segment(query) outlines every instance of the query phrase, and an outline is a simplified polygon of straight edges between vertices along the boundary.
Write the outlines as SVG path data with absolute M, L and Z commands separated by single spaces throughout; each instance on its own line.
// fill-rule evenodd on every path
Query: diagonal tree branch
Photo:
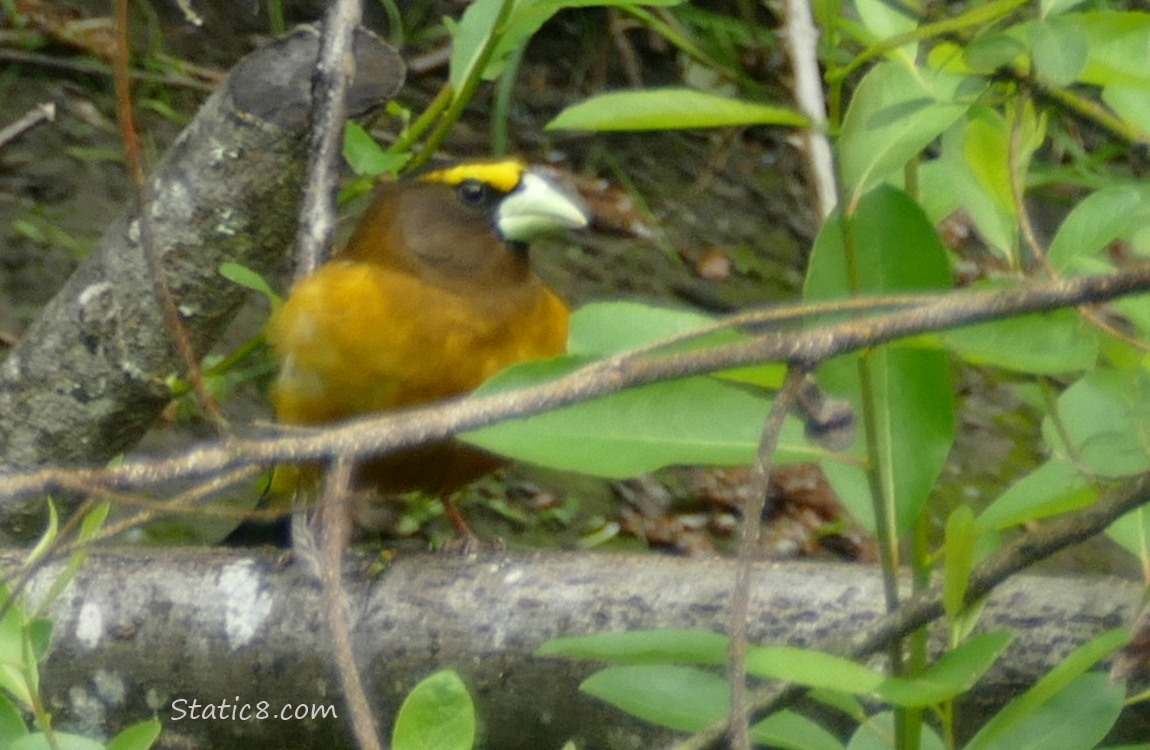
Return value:
M 353 420 L 331 428 L 279 432 L 260 438 L 231 438 L 207 444 L 170 458 L 129 460 L 109 470 L 48 468 L 30 471 L 9 471 L 0 477 L 0 519 L 23 497 L 58 490 L 141 487 L 173 479 L 192 479 L 247 465 L 318 461 L 337 456 L 361 458 L 433 442 L 506 419 L 520 418 L 645 384 L 762 362 L 785 361 L 810 369 L 831 357 L 919 334 L 1030 313 L 1103 302 L 1122 296 L 1150 291 L 1150 265 L 1142 265 L 1119 273 L 1060 280 L 1000 291 L 952 293 L 909 308 L 854 321 L 802 331 L 762 334 L 737 343 L 691 352 L 635 358 L 623 354 L 592 365 L 550 383 L 501 394 L 459 399 L 435 406 Z

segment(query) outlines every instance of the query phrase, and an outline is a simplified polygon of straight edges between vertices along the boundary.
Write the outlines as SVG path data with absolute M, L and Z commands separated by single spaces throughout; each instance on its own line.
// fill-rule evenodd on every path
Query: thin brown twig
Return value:
M 725 331 L 750 329 L 756 333 L 762 333 L 765 328 L 775 328 L 787 323 L 798 323 L 818 318 L 858 312 L 878 312 L 908 308 L 929 303 L 938 299 L 937 295 L 920 294 L 916 295 L 886 295 L 879 297 L 861 297 L 821 302 L 776 305 L 743 311 L 719 318 L 712 324 L 691 329 L 627 351 L 626 356 L 632 358 L 643 356 L 695 341 Z
M 1026 96 L 1020 96 L 1011 128 L 1007 155 L 1009 183 L 1013 200 L 1019 219 L 1020 232 L 1036 262 L 1040 264 L 1049 278 L 1058 278 L 1059 273 L 1051 266 L 1046 252 L 1036 234 L 1025 203 L 1025 186 L 1022 177 L 1022 166 L 1019 162 L 1021 157 L 1021 136 L 1023 127 L 1022 122 L 1027 100 Z
M 1104 317 L 1100 311 L 1088 308 L 1079 308 L 1079 313 L 1097 329 L 1135 349 L 1144 353 L 1150 352 L 1150 344 L 1143 341 L 1122 330 Z
M 128 172 L 135 191 L 139 240 L 150 267 L 154 288 L 162 308 L 165 324 L 172 337 L 177 351 L 185 365 L 192 384 L 206 415 L 221 435 L 227 433 L 227 425 L 214 398 L 208 390 L 189 334 L 181 319 L 164 270 L 161 250 L 156 245 L 153 215 L 150 209 L 153 203 L 143 165 L 131 94 L 129 59 L 130 46 L 128 34 L 129 24 L 127 0 L 115 0 L 115 22 L 116 52 L 113 63 L 117 112 Z
M 635 88 L 643 88 L 643 80 L 638 55 L 633 45 L 627 36 L 627 32 L 638 26 L 631 19 L 623 17 L 619 11 L 614 8 L 608 8 L 608 33 L 616 52 L 616 58 L 630 87 Z
M 1034 258 L 1039 262 L 1048 277 L 1052 279 L 1059 278 L 1060 274 L 1050 263 L 1047 250 L 1040 241 L 1034 228 L 1025 200 L 1025 181 L 1018 163 L 1021 151 L 1020 142 L 1022 128 L 1021 115 L 1016 115 L 1011 134 L 1008 155 L 1008 169 L 1012 196 L 1019 219 L 1021 235 Z M 1122 331 L 1105 319 L 1097 310 L 1080 307 L 1079 312 L 1084 319 L 1103 332 L 1142 352 L 1150 351 L 1150 345 Z M 1020 112 L 1024 110 L 1025 97 L 1016 109 Z
M 329 257 L 334 241 L 336 222 L 335 202 L 340 158 L 347 115 L 348 90 L 356 73 L 356 62 L 353 52 L 354 37 L 362 16 L 361 0 L 338 0 L 327 7 L 321 35 L 320 51 L 313 79 L 308 172 L 299 214 L 295 251 L 297 280 L 310 275 Z M 320 548 L 317 559 L 330 632 L 343 694 L 350 710 L 353 730 L 361 750 L 382 750 L 377 724 L 354 658 L 350 605 L 342 581 L 342 555 L 350 535 L 350 513 L 347 503 L 354 458 L 339 457 L 335 460 L 326 480 L 319 518 L 322 522 Z
M 349 501 L 350 482 L 354 461 L 341 458 L 336 460 L 326 479 L 320 516 L 322 522 L 320 538 L 320 575 L 324 603 L 343 694 L 350 710 L 353 729 L 361 750 L 383 750 L 374 713 L 361 679 L 354 652 L 351 605 L 342 581 L 343 552 L 351 532 Z
M 10 472 L 0 478 L 0 497 L 18 497 L 79 483 L 93 488 L 142 486 L 165 480 L 202 476 L 244 465 L 320 461 L 341 455 L 360 458 L 423 445 L 508 419 L 521 418 L 642 385 L 777 360 L 811 366 L 832 357 L 919 334 L 990 321 L 1011 316 L 1108 301 L 1122 295 L 1150 292 L 1150 265 L 1141 265 L 1119 273 L 1072 278 L 1006 290 L 950 292 L 922 305 L 863 319 L 799 331 L 772 332 L 732 343 L 692 351 L 668 353 L 657 357 L 632 357 L 624 353 L 590 365 L 554 381 L 509 392 L 463 398 L 431 406 L 359 418 L 330 427 L 284 432 L 261 438 L 229 438 L 164 459 L 131 459 L 112 469 L 64 469 L 52 467 Z
M 185 492 L 161 502 L 131 494 L 104 490 L 99 493 L 98 499 L 107 500 L 119 506 L 143 506 L 144 510 L 120 521 L 105 526 L 87 542 L 93 544 L 110 540 L 163 516 L 190 513 L 193 509 L 199 515 L 240 521 L 255 520 L 270 520 L 284 516 L 284 512 L 279 510 L 231 510 L 194 507 L 212 494 L 250 478 L 260 471 L 259 467 L 248 466 L 222 473 L 210 481 L 198 484 Z M 57 555 L 66 555 L 75 551 L 83 544 L 77 541 L 62 546 Z
M 750 727 L 746 687 L 746 663 L 752 570 L 759 544 L 768 488 L 770 467 L 777 449 L 784 424 L 804 386 L 807 372 L 796 368 L 790 368 L 782 387 L 773 402 L 761 436 L 757 457 L 750 475 L 751 494 L 743 512 L 743 524 L 734 584 L 732 589 L 729 625 L 729 649 L 728 670 L 731 692 L 731 711 L 730 744 L 736 750 L 751 750 Z

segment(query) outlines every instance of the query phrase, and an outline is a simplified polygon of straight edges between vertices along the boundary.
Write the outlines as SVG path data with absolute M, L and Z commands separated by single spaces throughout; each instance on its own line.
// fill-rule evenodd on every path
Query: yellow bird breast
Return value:
M 563 303 L 540 283 L 487 295 L 466 294 L 430 285 L 411 276 L 371 263 L 334 261 L 299 283 L 269 324 L 268 339 L 282 362 L 273 395 L 279 421 L 291 424 L 325 423 L 376 411 L 434 401 L 470 391 L 494 374 L 517 362 L 559 354 L 565 350 L 568 314 Z

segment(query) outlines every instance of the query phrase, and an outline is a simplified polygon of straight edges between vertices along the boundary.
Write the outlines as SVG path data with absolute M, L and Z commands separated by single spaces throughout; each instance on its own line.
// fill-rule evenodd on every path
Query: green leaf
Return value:
M 1076 20 L 1072 15 L 1058 18 L 1037 21 L 1030 26 L 1035 71 L 1042 80 L 1054 86 L 1065 86 L 1075 82 L 1085 68 L 1089 50 L 1086 34 L 1077 26 Z
M 449 24 L 452 34 L 452 53 L 450 63 L 450 81 L 455 90 L 459 91 L 481 61 L 482 51 L 489 37 L 496 36 L 489 59 L 480 74 L 484 79 L 491 80 L 502 72 L 511 53 L 524 46 L 543 24 L 557 12 L 566 8 L 601 6 L 621 7 L 631 4 L 617 0 L 514 0 L 503 25 L 497 29 L 496 25 L 504 0 L 478 0 L 470 4 L 457 24 Z M 679 4 L 683 0 L 651 0 L 643 5 L 668 7 Z
M 1125 692 L 1124 684 L 1112 682 L 1105 673 L 1092 673 L 1079 676 L 1023 718 L 1011 729 L 998 733 L 991 739 L 982 739 L 994 722 L 993 718 L 966 747 L 966 750 L 1080 750 L 1094 747 L 1109 733 L 1122 709 Z
M 89 547 L 84 546 L 71 555 L 62 571 L 55 578 L 45 594 L 39 599 L 34 616 L 38 616 L 45 612 L 75 577 L 88 557 Z M 78 536 L 79 541 L 90 541 L 102 527 L 110 512 L 111 502 L 105 501 L 94 505 L 83 518 Z
M 1104 11 L 1077 14 L 1062 17 L 1065 22 L 1074 24 L 1086 37 L 1089 53 L 1086 67 L 1079 78 L 1081 82 L 1100 86 L 1129 85 L 1144 87 L 1150 82 L 1150 14 L 1143 12 L 1115 12 Z
M 1091 505 L 1098 497 L 1098 491 L 1081 473 L 1074 465 L 1060 458 L 1052 458 L 1012 485 L 987 507 L 978 517 L 977 524 L 981 530 L 1001 530 L 1031 521 L 1077 510 Z
M 607 356 L 654 344 L 713 326 L 718 318 L 690 310 L 629 301 L 591 302 L 575 311 L 571 317 L 568 351 L 572 355 Z M 786 366 L 784 362 L 731 369 L 717 373 L 715 377 L 771 390 L 779 390 L 785 380 Z M 742 331 L 724 329 L 692 337 L 687 341 L 658 348 L 661 353 L 689 351 L 737 342 L 748 338 Z
M 505 422 L 462 435 L 462 440 L 509 457 L 549 467 L 609 478 L 627 478 L 670 465 L 744 465 L 755 460 L 761 430 L 772 402 L 763 392 L 704 376 L 643 386 L 524 419 Z M 577 368 L 582 362 L 571 357 L 513 367 L 480 388 L 478 393 L 493 393 L 528 384 L 543 382 Z M 776 462 L 808 460 L 822 452 L 806 444 L 799 419 L 788 418 Z
M 277 307 L 282 303 L 282 299 L 261 275 L 243 265 L 229 261 L 220 264 L 218 271 L 220 275 L 234 283 L 262 294 L 269 300 L 273 307 Z
M 891 750 L 893 746 L 892 739 L 895 735 L 894 713 L 887 711 L 869 717 L 866 721 L 861 723 L 847 746 L 848 750 Z M 944 750 L 948 747 L 928 724 L 922 723 L 920 731 L 919 750 Z
M 1040 0 L 1041 17 L 1046 18 L 1063 13 L 1079 5 L 1083 4 L 1087 0 Z
M 1112 695 L 1105 697 L 1106 706 L 1097 706 L 1093 700 L 1081 694 L 1081 687 L 1074 687 L 1082 674 L 1130 639 L 1129 630 L 1120 629 L 1107 632 L 1071 653 L 1027 691 L 1014 699 L 988 722 L 982 728 L 966 746 L 965 750 L 1021 750 L 1025 748 L 1043 749 L 1093 747 L 1094 741 L 1075 745 L 1044 745 L 1042 741 L 1054 741 L 1043 726 L 1071 729 L 1065 724 L 1083 721 L 1082 708 L 1089 707 L 1106 715 Z M 1124 687 L 1110 683 L 1110 689 L 1102 687 L 1099 696 L 1116 691 L 1119 708 L 1124 695 Z M 1100 678 L 1103 685 L 1109 684 L 1108 677 L 1100 674 L 1086 676 L 1091 678 L 1086 684 L 1100 688 L 1093 678 Z M 1054 706 L 1051 710 L 1041 710 L 1047 706 Z M 1076 700 L 1084 701 L 1076 707 Z
M 348 121 L 345 130 L 343 153 L 344 158 L 356 175 L 374 178 L 384 174 L 395 174 L 412 158 L 410 153 L 393 154 L 385 151 L 363 127 L 354 121 Z
M 904 166 L 968 110 L 971 98 L 983 90 L 986 84 L 975 78 L 921 69 L 913 71 L 900 64 L 888 62 L 874 66 L 861 81 L 852 98 L 844 120 L 839 143 L 844 185 L 848 206 L 856 203 L 867 190 L 902 170 Z
M 596 96 L 565 109 L 546 126 L 547 130 L 623 131 L 642 131 L 746 126 L 751 125 L 776 125 L 788 127 L 805 127 L 809 124 L 807 119 L 793 110 L 719 96 L 688 88 L 665 88 L 634 91 L 612 92 Z
M 910 678 L 891 677 L 881 684 L 875 692 L 881 698 L 895 705 L 909 708 L 926 707 L 942 703 L 970 690 L 993 665 L 1011 642 L 1013 635 L 1005 630 L 976 636 L 946 653 L 933 665 L 920 674 Z
M 1105 251 L 1114 240 L 1127 238 L 1138 228 L 1150 225 L 1150 186 L 1132 183 L 1117 185 L 1096 191 L 1080 202 L 1062 222 L 1049 247 L 1047 258 L 1052 267 L 1060 273 L 1079 272 L 1089 267 L 1084 262 Z
M 974 70 L 989 74 L 1000 68 L 1015 62 L 1028 53 L 1029 46 L 1015 35 L 1003 33 L 977 36 L 961 49 L 965 61 Z
M 809 691 L 809 695 L 811 699 L 840 712 L 851 719 L 856 723 L 862 723 L 866 718 L 866 713 L 861 702 L 854 696 L 841 691 L 816 688 Z
M 478 66 L 485 63 L 483 59 L 484 48 L 492 36 L 500 33 L 496 26 L 505 3 L 512 3 L 512 0 L 478 0 L 468 5 L 458 23 L 449 23 L 448 27 L 452 38 L 452 49 L 449 68 L 450 83 L 456 92 L 462 90 L 467 81 L 475 75 L 484 76 L 486 69 L 477 71 Z M 486 62 L 486 66 L 497 66 L 502 61 L 490 57 Z
M 0 693 L 0 747 L 9 747 L 15 740 L 28 734 L 28 729 L 20 712 L 6 694 Z
M 751 739 L 758 743 L 786 750 L 843 750 L 843 744 L 833 735 L 817 723 L 799 714 L 789 710 L 780 710 L 751 727 Z
M 864 356 L 869 371 L 877 444 L 872 448 L 887 496 L 881 500 L 890 507 L 899 534 L 910 529 L 922 510 L 948 456 L 954 438 L 955 414 L 949 362 L 944 352 L 902 345 L 882 347 L 860 355 L 839 357 L 823 365 L 819 374 L 821 384 L 833 393 L 847 398 L 865 420 L 859 358 Z M 920 208 L 904 192 L 883 186 L 864 197 L 852 222 L 835 216 L 824 225 L 814 247 L 805 288 L 807 301 L 833 300 L 860 294 L 884 294 L 949 288 L 951 272 L 944 247 Z M 869 484 L 859 471 L 825 461 L 823 467 L 837 493 L 859 523 L 873 522 Z M 854 456 L 865 463 L 868 449 L 861 439 Z
M 56 540 L 58 535 L 58 514 L 53 500 L 49 497 L 47 502 L 48 518 L 44 531 L 32 549 L 27 554 L 25 558 L 27 564 L 31 564 L 39 560 L 48 550 Z
M 16 602 L 10 606 L 0 623 L 0 688 L 6 691 L 26 709 L 30 708 L 33 702 L 26 671 L 29 667 L 26 661 L 28 651 L 25 647 L 25 612 L 21 602 Z M 0 602 L 11 596 L 6 586 L 0 589 Z
M 1099 347 L 1096 329 L 1090 325 L 1074 310 L 1062 309 L 1044 313 L 1014 317 L 942 332 L 941 336 L 946 346 L 967 361 L 974 364 L 994 366 L 1018 372 L 1043 375 L 1054 375 L 1082 371 L 1092 368 L 1097 360 Z
M 700 630 L 678 629 L 632 631 L 586 636 L 555 638 L 544 643 L 536 652 L 536 656 L 596 660 L 622 664 L 651 664 L 666 663 L 722 665 L 727 661 L 729 639 L 724 635 Z
M 940 158 L 924 160 L 917 169 L 919 188 L 919 199 L 926 214 L 934 225 L 940 225 L 961 207 L 961 193 L 955 186 L 956 176 L 954 166 Z M 963 164 L 958 165 L 961 177 L 973 184 L 975 181 Z
M 1106 532 L 1108 536 L 1133 555 L 1142 563 L 1144 570 L 1150 565 L 1150 510 L 1143 506 L 1122 516 L 1109 526 Z
M 950 515 L 947 521 L 945 533 L 944 586 L 944 606 L 947 616 L 952 619 L 959 615 L 966 607 L 965 598 L 969 583 L 970 574 L 974 564 L 975 545 L 978 535 L 974 514 L 970 506 L 964 504 L 957 507 Z
M 396 750 L 469 750 L 474 746 L 476 731 L 476 717 L 471 697 L 461 678 L 454 671 L 444 670 L 427 677 L 415 686 L 404 701 L 396 718 L 391 746 Z
M 162 730 L 162 725 L 160 721 L 153 719 L 136 723 L 124 729 L 109 741 L 106 750 L 149 750 L 159 737 Z
M 25 625 L 25 632 L 34 658 L 37 663 L 41 661 L 46 657 L 50 647 L 53 628 L 53 624 L 51 620 L 44 618 L 38 618 L 28 621 Z
M 54 735 L 57 744 L 54 746 L 50 744 L 46 736 L 42 732 L 37 732 L 18 739 L 9 746 L 8 750 L 62 750 L 104 750 L 104 744 L 83 736 L 56 731 Z
M 896 735 L 894 716 L 892 712 L 886 711 L 871 716 L 859 726 L 847 745 L 848 750 L 891 750 L 896 747 L 893 739 Z M 922 722 L 920 730 L 920 739 L 918 747 L 922 750 L 946 750 L 946 746 L 928 724 Z
M 854 5 L 864 26 L 874 39 L 879 41 L 913 31 L 918 23 L 918 18 L 905 11 L 908 6 L 877 0 L 855 0 Z M 895 52 L 903 63 L 909 66 L 914 64 L 918 45 L 912 42 L 900 48 Z
M 595 673 L 581 684 L 580 690 L 647 722 L 682 732 L 698 732 L 730 711 L 730 688 L 726 680 L 717 674 L 694 667 L 671 665 L 611 666 Z
M 592 302 L 576 310 L 571 317 L 568 352 L 574 355 L 605 356 L 648 345 L 712 325 L 717 318 L 694 311 L 627 301 Z M 710 344 L 727 342 L 746 337 L 734 331 L 725 331 L 720 342 L 709 336 L 704 340 Z
M 971 111 L 965 135 L 964 152 L 968 168 L 977 180 L 982 190 L 993 199 L 998 210 L 1012 217 L 1017 213 L 1010 182 L 1009 153 L 1010 134 L 1004 116 L 986 107 L 977 107 Z
M 795 647 L 775 646 L 753 648 L 748 653 L 746 663 L 747 673 L 755 676 L 792 682 L 810 687 L 830 689 L 853 694 L 864 694 L 873 691 L 883 680 L 882 675 L 860 664 L 845 658 L 817 651 Z
M 922 191 L 925 197 L 932 192 L 940 192 L 951 197 L 948 203 L 965 210 L 987 243 L 999 256 L 1008 260 L 1012 266 L 1017 266 L 1017 219 L 1013 210 L 1003 210 L 992 194 L 986 191 L 973 173 L 967 156 L 966 133 L 971 121 L 962 119 L 942 135 L 940 157 L 927 163 L 922 170 Z M 944 215 L 933 214 L 940 221 L 950 212 Z M 940 201 L 936 197 L 931 203 Z
M 1047 443 L 1060 451 L 1068 450 L 1062 441 L 1064 436 L 1071 441 L 1070 453 L 1097 475 L 1105 477 L 1121 477 L 1133 475 L 1150 469 L 1150 376 L 1141 367 L 1121 370 L 1094 370 L 1067 389 L 1057 400 L 1057 417 L 1061 423 L 1060 431 L 1048 416 L 1043 424 L 1043 436 Z
M 1144 135 L 1150 132 L 1150 87 L 1143 85 L 1113 85 L 1105 87 L 1102 91 L 1102 100 L 1107 105 L 1126 122 L 1139 128 Z

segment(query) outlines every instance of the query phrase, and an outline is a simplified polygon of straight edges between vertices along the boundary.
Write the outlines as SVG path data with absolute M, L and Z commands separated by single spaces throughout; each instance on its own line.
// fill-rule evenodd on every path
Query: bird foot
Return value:
M 453 502 L 445 501 L 445 513 L 456 528 L 457 532 L 456 536 L 443 545 L 442 550 L 451 553 L 470 558 L 488 554 L 500 553 L 506 551 L 506 544 L 501 540 L 489 540 L 481 537 L 473 531 Z

